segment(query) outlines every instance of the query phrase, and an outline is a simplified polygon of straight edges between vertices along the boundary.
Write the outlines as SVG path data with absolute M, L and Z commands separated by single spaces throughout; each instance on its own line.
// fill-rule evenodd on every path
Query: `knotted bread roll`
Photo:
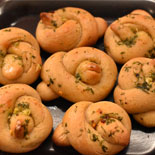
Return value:
M 125 16 L 120 18 L 112 23 L 108 28 L 105 34 L 104 41 L 105 48 L 108 54 L 117 62 L 121 64 L 123 64 L 132 58 L 139 57 L 144 57 L 155 58 L 155 21 L 151 15 L 147 12 L 143 10 L 136 10 Z
M 50 113 L 46 107 L 41 103 L 40 97 L 36 90 L 29 86 L 25 84 L 9 84 L 11 85 L 7 85 L 0 88 L 0 150 L 13 153 L 20 153 L 27 152 L 33 150 L 39 146 L 48 136 L 50 133 L 52 129 L 53 124 L 52 117 Z
M 133 114 L 133 117 L 141 124 L 147 127 L 155 127 L 155 59 L 151 60 L 153 59 L 146 58 L 141 57 L 132 59 L 125 64 L 124 65 L 121 70 L 119 74 L 118 80 L 118 84 L 114 91 L 114 98 L 115 102 L 124 108 L 128 113 Z
M 102 51 L 98 49 L 90 47 L 80 47 L 67 52 L 58 52 L 49 57 L 43 65 L 41 73 L 41 77 L 43 81 L 36 87 L 40 95 L 43 100 L 50 100 L 54 99 L 59 96 L 60 96 L 72 102 L 83 101 L 81 100 L 94 101 L 98 101 L 105 98 L 109 93 L 113 87 L 115 83 L 117 75 L 117 68 L 114 62 L 111 57 L 110 57 Z
M 118 153 L 128 145 L 130 138 L 131 126 L 131 122 L 129 117 L 125 110 L 116 104 L 107 101 L 103 101 L 95 103 L 90 102 L 86 101 L 81 101 L 71 106 L 66 112 L 63 118 L 62 123 L 58 125 L 53 134 L 52 139 L 55 144 L 59 146 L 72 146 L 76 150 L 82 154 L 87 155 L 110 155 Z
M 68 7 L 60 9 L 53 11 L 55 12 L 42 12 L 40 15 L 41 20 L 39 22 L 36 31 L 36 37 L 41 47 L 46 51 L 50 53 L 56 52 L 59 51 L 68 51 L 76 47 L 87 46 L 94 45 L 99 38 L 99 37 L 103 36 L 104 33 L 107 27 L 107 23 L 103 18 L 97 17 L 96 18 L 84 9 L 71 7 Z
M 38 44 L 35 38 L 28 32 L 22 29 L 15 27 L 7 27 L 9 28 L 1 29 L 0 32 L 0 82 L 1 84 L 20 83 L 30 84 L 34 82 L 38 77 L 41 69 L 41 65 L 42 63 L 40 55 L 40 49 Z

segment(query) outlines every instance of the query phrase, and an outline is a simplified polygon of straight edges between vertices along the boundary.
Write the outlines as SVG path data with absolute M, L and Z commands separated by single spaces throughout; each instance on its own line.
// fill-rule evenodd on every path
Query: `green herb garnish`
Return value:
M 108 148 L 106 146 L 102 145 L 102 148 L 103 152 L 106 152 Z
M 54 82 L 52 78 L 50 78 L 50 83 L 53 84 L 54 84 Z
M 120 54 L 122 55 L 126 53 L 124 52 L 123 50 Z
M 22 60 L 22 57 L 20 56 L 14 56 L 13 54 L 13 58 L 16 60 Z
M 144 55 L 146 56 L 144 57 L 151 58 L 155 58 L 155 48 L 148 50 L 148 53 Z
M 151 74 L 152 82 L 155 82 L 155 72 L 152 72 Z
M 56 21 L 52 20 L 51 19 L 51 24 L 55 27 L 57 28 L 57 24 Z
M 126 45 L 127 47 L 131 47 L 136 44 L 136 38 L 139 36 L 135 35 L 133 37 L 125 39 L 126 40 L 118 41 L 119 42 L 116 41 L 118 45 Z
M 37 57 L 33 55 L 32 54 L 32 58 L 35 59 Z
M 90 91 L 93 95 L 94 93 L 94 92 L 92 88 L 88 87 L 85 89 L 82 90 L 85 91 Z
M 125 66 L 124 69 L 126 72 L 129 72 L 129 69 L 131 69 L 131 66 Z
M 102 123 L 106 123 L 106 125 L 111 124 L 109 123 L 115 122 L 115 119 L 119 119 L 117 120 L 122 121 L 123 117 L 119 116 L 118 113 L 110 113 L 108 114 L 104 114 L 100 116 L 101 120 Z
M 75 83 L 78 83 L 81 79 L 81 77 L 79 73 L 78 72 L 75 76 L 76 80 Z
M 148 92 L 150 89 L 150 84 L 149 86 L 147 82 L 143 82 L 142 84 L 138 83 L 136 84 L 136 88 L 140 89 L 146 93 L 150 93 Z
M 96 134 L 92 134 L 92 139 L 90 140 L 94 141 L 94 142 L 98 140 L 98 136 Z

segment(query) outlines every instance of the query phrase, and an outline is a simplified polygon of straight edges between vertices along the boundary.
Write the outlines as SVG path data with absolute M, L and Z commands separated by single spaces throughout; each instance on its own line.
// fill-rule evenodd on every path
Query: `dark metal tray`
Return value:
M 51 11 L 60 8 L 64 7 L 69 6 L 79 7 L 85 9 L 90 12 L 95 16 L 99 16 L 105 18 L 109 24 L 116 19 L 129 13 L 135 9 L 143 9 L 151 13 L 155 18 L 155 0 L 41 0 L 0 0 L 0 29 L 5 27 L 14 26 L 22 28 L 30 32 L 35 36 L 35 31 L 37 24 L 39 20 L 39 13 L 45 11 Z M 54 122 L 53 131 L 49 136 L 40 146 L 40 147 L 33 151 L 26 154 L 48 154 L 57 155 L 61 154 L 68 155 L 79 155 L 79 153 L 75 151 L 72 147 L 62 148 L 64 147 L 58 147 L 53 144 L 51 137 L 55 128 L 61 120 L 63 116 L 65 111 L 73 104 L 61 98 L 60 98 L 50 102 L 43 102 L 50 110 L 52 114 Z M 132 130 L 130 142 L 129 146 L 124 149 L 119 155 L 151 155 L 155 154 L 155 128 L 147 128 L 143 127 L 134 121 L 131 115 L 132 126 Z M 101 38 L 94 47 L 104 50 L 103 42 L 103 38 Z M 50 55 L 42 50 L 41 49 L 41 55 L 44 62 Z M 113 90 L 111 93 L 105 100 L 113 101 Z M 40 79 L 38 79 L 32 86 L 35 88 Z M 9 154 L 4 152 L 0 152 L 0 154 Z M 121 65 L 117 65 L 119 70 L 121 67 Z

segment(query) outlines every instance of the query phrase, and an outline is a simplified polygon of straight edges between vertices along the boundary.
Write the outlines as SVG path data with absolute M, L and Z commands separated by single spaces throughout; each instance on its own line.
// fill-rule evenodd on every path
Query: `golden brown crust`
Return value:
M 95 103 L 85 101 L 81 101 L 76 103 L 69 108 L 66 112 L 64 116 L 61 124 L 55 129 L 52 139 L 56 145 L 63 146 L 68 146 L 69 144 L 75 149 L 82 154 L 88 155 L 92 154 L 93 155 L 115 154 L 122 150 L 126 146 L 128 145 L 130 139 L 131 125 L 130 119 L 128 115 L 125 110 L 116 104 L 107 101 L 103 101 Z
M 98 32 L 98 36 L 101 37 L 103 36 L 108 26 L 107 22 L 102 18 L 100 17 L 95 17 L 96 23 L 97 21 Z
M 56 94 L 70 101 L 75 102 L 84 100 L 91 101 L 98 101 L 105 98 L 110 92 L 113 87 L 116 80 L 117 74 L 117 69 L 116 65 L 112 59 L 106 54 L 102 51 L 95 48 L 89 47 L 81 47 L 72 50 L 67 53 L 65 52 L 58 52 L 49 57 L 43 65 L 41 73 L 41 77 L 43 81 L 47 86 L 51 88 L 52 93 L 51 94 Z M 53 98 L 54 95 L 53 95 L 48 99 L 52 100 Z M 43 87 L 39 89 L 44 89 L 44 92 L 46 92 L 46 88 L 45 90 Z
M 145 16 L 149 16 L 150 18 L 154 18 L 150 15 L 151 14 L 146 11 L 141 9 L 137 9 L 133 11 L 132 10 L 131 14 L 140 14 Z
M 155 127 L 155 118 L 154 120 L 155 114 L 155 59 L 152 59 L 140 57 L 132 59 L 125 64 L 124 65 L 121 70 L 119 74 L 118 80 L 118 84 L 115 89 L 114 92 L 114 98 L 115 102 L 124 108 L 128 113 L 133 114 L 135 119 L 141 124 L 148 127 Z
M 38 24 L 36 31 L 36 37 L 41 47 L 46 51 L 50 53 L 53 53 L 59 51 L 68 51 L 76 47 L 86 46 L 90 46 L 96 43 L 96 42 L 104 33 L 107 27 L 107 22 L 102 18 L 96 18 L 88 12 L 87 11 L 80 8 L 68 7 L 60 9 L 53 11 L 55 12 L 47 12 L 49 13 L 44 12 L 39 15 L 41 19 Z
M 27 85 L 23 84 L 9 84 L 11 85 L 7 85 L 0 88 L 0 150 L 7 152 L 16 153 L 20 153 L 27 152 L 33 150 L 39 146 L 47 137 L 50 133 L 52 129 L 53 124 L 52 117 L 49 111 L 48 110 L 41 102 L 39 94 L 31 87 Z
M 2 84 L 21 83 L 30 84 L 34 82 L 38 77 L 41 69 L 41 65 L 42 63 L 40 55 L 40 50 L 39 45 L 34 37 L 28 32 L 22 29 L 15 27 L 7 27 L 9 28 L 1 29 L 0 32 L 0 83 Z
M 155 57 L 155 52 L 154 48 L 155 48 L 154 42 L 155 38 L 155 21 L 149 13 L 143 10 L 136 10 L 125 16 L 120 18 L 112 23 L 108 28 L 105 34 L 104 39 L 104 43 L 107 53 L 117 62 L 121 64 L 123 64 L 129 60 L 136 57 Z
M 38 92 L 42 100 L 46 101 L 50 101 L 51 99 L 55 99 L 59 97 L 56 93 L 54 93 L 50 87 L 49 88 L 47 83 L 46 85 L 46 83 L 42 81 L 43 82 L 41 82 L 37 85 L 36 89 Z

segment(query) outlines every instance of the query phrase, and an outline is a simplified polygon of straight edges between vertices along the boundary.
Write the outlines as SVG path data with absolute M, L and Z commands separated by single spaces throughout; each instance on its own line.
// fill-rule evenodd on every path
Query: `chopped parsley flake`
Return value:
M 0 52 L 0 57 L 4 57 L 5 55 L 1 49 Z
M 75 76 L 76 80 L 75 83 L 78 83 L 81 79 L 81 77 L 79 73 L 78 72 Z
M 102 148 L 103 152 L 106 152 L 108 148 L 104 145 L 102 145 Z
M 126 53 L 124 52 L 123 50 L 120 54 L 122 55 Z
M 155 58 L 155 48 L 148 50 L 147 54 L 145 54 L 145 57 L 150 58 Z
M 93 95 L 94 93 L 94 92 L 92 88 L 88 87 L 85 89 L 82 90 L 85 91 L 90 91 Z
M 35 59 L 37 57 L 33 55 L 32 54 L 32 58 Z
M 51 24 L 55 27 L 57 28 L 57 24 L 56 21 L 52 20 L 51 19 Z
M 139 36 L 136 35 L 130 38 L 124 39 L 126 40 L 118 41 L 119 42 L 116 41 L 118 45 L 126 45 L 127 47 L 131 47 L 136 44 L 136 38 Z
M 52 78 L 50 78 L 50 83 L 53 84 L 54 84 L 54 82 Z
M 110 113 L 108 114 L 104 114 L 100 116 L 101 120 L 102 123 L 106 123 L 106 125 L 111 124 L 109 123 L 115 122 L 115 119 L 119 119 L 117 120 L 122 121 L 123 117 L 119 116 L 118 113 Z
M 98 140 L 98 136 L 96 134 L 92 134 L 92 139 L 90 140 L 94 141 L 94 142 Z
M 126 72 L 129 72 L 129 69 L 131 69 L 131 66 L 125 66 L 124 69 Z
M 136 86 L 136 88 L 140 89 L 146 93 L 148 93 L 148 91 L 149 91 L 151 86 L 146 82 L 141 83 L 143 84 L 139 83 L 137 83 Z

